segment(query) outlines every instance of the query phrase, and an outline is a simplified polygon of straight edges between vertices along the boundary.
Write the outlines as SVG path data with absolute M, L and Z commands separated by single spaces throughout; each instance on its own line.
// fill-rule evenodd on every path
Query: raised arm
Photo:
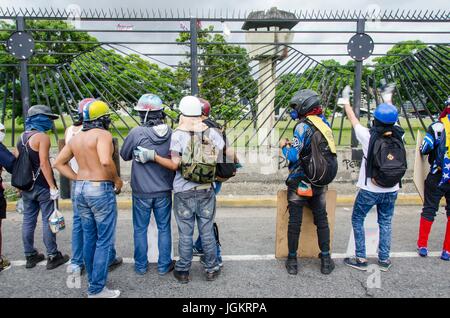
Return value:
M 353 127 L 360 124 L 359 120 L 356 116 L 352 108 L 350 102 L 350 98 L 351 88 L 348 84 L 343 90 L 342 93 L 342 97 L 338 99 L 338 104 L 344 107 L 345 112 L 347 116 Z

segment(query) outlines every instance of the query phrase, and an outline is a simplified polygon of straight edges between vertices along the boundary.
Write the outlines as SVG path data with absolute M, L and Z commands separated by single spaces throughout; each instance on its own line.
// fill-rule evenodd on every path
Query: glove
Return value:
M 139 146 L 133 151 L 134 156 L 136 161 L 142 163 L 146 163 L 150 161 L 155 161 L 155 158 L 156 154 L 155 150 L 149 149 Z
M 394 90 L 396 86 L 395 83 L 390 83 L 381 88 L 381 92 L 380 93 L 382 98 L 385 103 L 392 104 L 392 97 Z
M 59 189 L 55 188 L 51 189 L 50 190 L 50 199 L 53 200 L 58 200 L 60 196 L 60 194 Z
M 343 96 L 339 98 L 337 104 L 340 105 L 345 105 L 350 104 L 350 98 L 352 91 L 351 87 L 348 85 L 342 90 L 341 95 Z

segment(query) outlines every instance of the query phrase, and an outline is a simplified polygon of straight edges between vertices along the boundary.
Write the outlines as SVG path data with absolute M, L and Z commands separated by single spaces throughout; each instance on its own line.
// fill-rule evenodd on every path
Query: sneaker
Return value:
M 11 268 L 11 264 L 6 257 L 2 256 L 0 256 L 0 272 L 5 271 Z
M 203 250 L 199 249 L 197 249 L 194 245 L 193 250 L 193 256 L 202 256 L 204 254 Z
M 189 272 L 187 271 L 180 271 L 174 270 L 173 272 L 174 276 L 179 282 L 183 284 L 187 284 L 189 281 Z
M 329 253 L 323 256 L 321 252 L 319 255 L 319 257 L 321 260 L 321 273 L 325 275 L 331 274 L 335 268 L 335 264 L 333 260 L 332 261 L 331 256 Z
M 220 266 L 219 269 L 216 270 L 212 272 L 206 272 L 206 280 L 208 281 L 212 281 L 216 280 L 219 275 L 220 275 L 221 271 Z
M 30 256 L 26 256 L 26 266 L 24 266 L 28 269 L 33 268 L 39 263 L 45 260 L 45 256 L 42 254 L 37 253 L 37 254 L 32 255 Z
M 379 260 L 378 263 L 380 270 L 386 272 L 391 268 L 392 264 L 392 262 L 388 259 L 386 260 Z
M 293 275 L 297 275 L 298 271 L 298 266 L 297 257 L 288 257 L 285 263 L 285 266 L 287 270 L 288 274 Z
M 418 250 L 418 255 L 422 257 L 427 257 L 428 255 L 428 249 L 425 247 L 419 247 Z
M 81 276 L 83 275 L 85 270 L 85 266 L 83 265 L 79 265 L 71 264 L 70 267 L 69 273 L 72 274 L 77 274 Z
M 90 294 L 88 294 L 88 298 L 118 298 L 120 295 L 120 291 L 118 290 L 111 290 L 105 287 L 104 288 L 100 293 L 92 295 Z
M 62 253 L 60 252 L 55 253 L 57 254 L 48 257 L 47 264 L 46 266 L 47 270 L 52 270 L 66 263 L 70 260 L 70 257 L 67 255 L 62 255 Z
M 352 257 L 350 258 L 345 258 L 344 260 L 344 264 L 350 267 L 363 271 L 367 271 L 368 265 L 367 259 L 363 258 L 356 257 Z
M 176 261 L 174 260 L 173 260 L 170 265 L 167 271 L 165 272 L 159 272 L 159 275 L 162 276 L 163 276 L 171 272 L 175 269 L 175 265 Z
M 108 271 L 111 272 L 119 267 L 123 264 L 123 258 L 121 257 L 116 257 L 114 261 L 108 266 Z
M 445 251 L 445 249 L 442 253 L 440 258 L 445 261 L 449 261 L 450 259 L 450 253 L 449 251 Z

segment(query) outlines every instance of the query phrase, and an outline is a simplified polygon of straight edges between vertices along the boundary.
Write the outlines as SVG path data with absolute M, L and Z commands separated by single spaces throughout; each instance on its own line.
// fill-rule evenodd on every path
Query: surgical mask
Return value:
M 1 144 L 4 140 L 5 136 L 6 135 L 4 131 L 1 131 L 0 134 L 0 142 Z

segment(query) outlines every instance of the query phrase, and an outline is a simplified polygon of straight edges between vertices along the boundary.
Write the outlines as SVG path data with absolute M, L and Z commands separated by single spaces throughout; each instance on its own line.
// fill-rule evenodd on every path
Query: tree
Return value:
M 239 46 L 227 44 L 223 35 L 209 33 L 214 30 L 213 26 L 209 26 L 198 31 L 198 44 L 199 96 L 209 100 L 212 106 L 212 116 L 218 119 L 222 119 L 226 121 L 234 119 L 242 115 L 243 107 L 242 103 L 244 99 L 249 101 L 250 105 L 253 105 L 257 94 L 257 84 L 255 79 L 251 75 L 250 59 L 245 48 Z M 178 79 L 185 84 L 184 88 L 186 92 L 189 88 L 188 84 L 190 76 L 190 57 L 188 54 L 187 58 L 179 63 L 175 73 Z M 190 34 L 186 32 L 182 32 L 176 40 L 181 44 L 186 45 L 190 40 Z

